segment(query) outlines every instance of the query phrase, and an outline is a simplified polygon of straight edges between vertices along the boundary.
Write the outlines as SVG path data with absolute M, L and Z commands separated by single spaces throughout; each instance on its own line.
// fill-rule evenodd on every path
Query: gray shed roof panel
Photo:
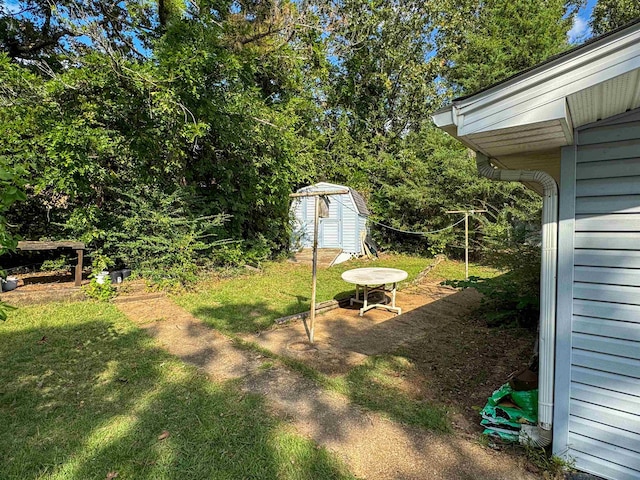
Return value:
M 353 189 L 349 188 L 352 195 L 357 209 L 359 214 L 369 216 L 370 212 L 362 195 Z

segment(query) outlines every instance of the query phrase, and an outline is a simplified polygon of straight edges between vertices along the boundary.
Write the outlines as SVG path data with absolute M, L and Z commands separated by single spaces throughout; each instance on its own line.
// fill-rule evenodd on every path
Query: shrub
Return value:
M 189 191 L 182 189 L 166 192 L 158 188 L 144 187 L 133 193 L 123 192 L 118 202 L 119 208 L 117 212 L 112 213 L 113 223 L 100 251 L 113 259 L 117 265 L 125 265 L 137 271 L 143 276 L 157 282 L 173 284 L 188 284 L 195 281 L 198 269 L 208 262 L 207 258 L 214 248 L 223 242 L 216 237 L 226 217 L 222 215 L 210 216 L 196 216 L 191 213 Z
M 515 228 L 503 229 L 489 233 L 485 239 L 484 254 L 483 260 L 487 265 L 506 271 L 503 275 L 491 278 L 470 277 L 468 281 L 452 281 L 447 284 L 462 288 L 473 287 L 484 295 L 479 313 L 490 326 L 515 326 L 536 329 L 539 316 L 540 274 L 540 242 L 539 233 L 532 228 L 530 224 L 518 224 Z

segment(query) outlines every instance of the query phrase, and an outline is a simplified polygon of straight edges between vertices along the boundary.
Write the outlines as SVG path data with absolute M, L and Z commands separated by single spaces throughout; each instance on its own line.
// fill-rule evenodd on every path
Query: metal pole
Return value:
M 486 210 L 456 210 L 454 211 L 446 211 L 446 213 L 452 214 L 461 213 L 465 213 L 465 280 L 469 280 L 469 272 L 468 274 L 469 266 L 469 242 L 468 238 L 469 230 L 469 216 L 477 213 L 483 213 L 488 211 Z
M 314 342 L 314 329 L 315 321 L 316 299 L 317 266 L 318 229 L 319 227 L 319 206 L 320 196 L 315 196 L 314 230 L 313 250 L 312 271 L 312 284 L 311 303 L 310 318 L 309 341 L 312 345 Z
M 469 243 L 468 239 L 469 221 L 468 223 L 469 212 L 465 212 L 465 280 L 469 280 Z
M 333 195 L 348 194 L 350 190 L 347 189 L 343 190 L 319 191 L 293 193 L 289 195 L 290 198 L 311 197 L 315 197 L 314 233 L 313 248 L 312 273 L 312 291 L 310 317 L 309 327 L 307 327 L 307 323 L 303 321 L 310 343 L 314 344 L 314 329 L 315 321 L 316 299 L 317 267 L 318 223 L 319 225 L 319 208 L 320 196 L 328 196 Z

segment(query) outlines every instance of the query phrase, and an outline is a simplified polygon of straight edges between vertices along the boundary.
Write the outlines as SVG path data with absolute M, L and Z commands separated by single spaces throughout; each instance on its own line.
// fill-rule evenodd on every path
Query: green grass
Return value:
M 177 296 L 174 301 L 211 326 L 225 333 L 251 332 L 263 330 L 272 326 L 275 319 L 310 309 L 311 279 L 311 267 L 287 262 L 273 262 L 265 264 L 260 272 L 244 275 L 231 279 L 206 282 L 195 292 Z M 350 261 L 327 269 L 319 269 L 317 283 L 317 302 L 347 297 L 354 291 L 353 286 L 341 280 L 341 274 L 349 269 L 367 266 L 399 268 L 408 272 L 409 276 L 405 284 L 413 279 L 432 262 L 432 259 L 402 255 L 392 255 L 374 262 L 365 260 Z
M 3 428 L 0 437 L 0 476 L 4 479 L 105 479 L 110 472 L 118 472 L 118 479 L 273 479 L 352 478 L 340 464 L 324 450 L 293 433 L 290 428 L 268 415 L 260 396 L 242 394 L 233 383 L 220 385 L 210 382 L 200 373 L 159 349 L 154 342 L 127 320 L 112 305 L 89 303 L 31 307 L 12 312 L 8 321 L 0 324 L 0 423 Z M 158 439 L 166 430 L 168 438 Z
M 437 265 L 430 273 L 429 277 L 443 281 L 446 280 L 465 280 L 465 265 L 464 261 L 452 260 L 446 260 Z M 504 273 L 506 273 L 494 268 L 470 262 L 469 267 L 469 277 L 493 278 Z
M 175 298 L 178 303 L 211 326 L 233 336 L 237 333 L 268 329 L 276 318 L 307 310 L 309 303 L 311 267 L 284 262 L 266 264 L 261 272 L 205 283 L 197 292 L 184 294 Z M 340 393 L 348 397 L 350 401 L 370 410 L 379 412 L 397 421 L 442 433 L 451 431 L 450 418 L 446 407 L 412 397 L 396 385 L 398 377 L 409 374 L 412 367 L 406 360 L 399 357 L 387 356 L 372 357 L 364 364 L 354 368 L 345 375 L 333 376 L 325 375 L 297 360 L 277 355 L 254 344 L 236 338 L 237 345 L 243 348 L 251 349 L 277 360 L 327 389 Z M 353 293 L 352 286 L 344 282 L 340 276 L 345 270 L 366 266 L 383 266 L 406 270 L 410 274 L 405 285 L 432 263 L 433 259 L 403 255 L 393 255 L 374 262 L 364 260 L 347 262 L 318 272 L 318 302 L 335 298 L 343 298 Z M 465 262 L 446 260 L 429 273 L 428 278 L 436 281 L 464 279 Z M 489 277 L 501 274 L 494 269 L 470 263 L 470 275 Z

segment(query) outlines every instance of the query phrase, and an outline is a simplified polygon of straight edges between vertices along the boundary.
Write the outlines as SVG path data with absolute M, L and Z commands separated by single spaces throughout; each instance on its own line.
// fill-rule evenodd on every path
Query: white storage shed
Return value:
M 318 242 L 318 248 L 341 248 L 344 253 L 351 255 L 362 255 L 362 239 L 367 233 L 367 219 L 370 213 L 363 197 L 356 191 L 350 187 L 323 182 L 299 189 L 298 193 L 313 191 L 331 191 L 348 190 L 349 193 L 327 196 L 329 209 L 329 217 L 319 219 Z M 293 200 L 291 208 L 291 214 L 294 224 L 292 240 L 292 249 L 313 247 L 315 197 L 300 197 Z

